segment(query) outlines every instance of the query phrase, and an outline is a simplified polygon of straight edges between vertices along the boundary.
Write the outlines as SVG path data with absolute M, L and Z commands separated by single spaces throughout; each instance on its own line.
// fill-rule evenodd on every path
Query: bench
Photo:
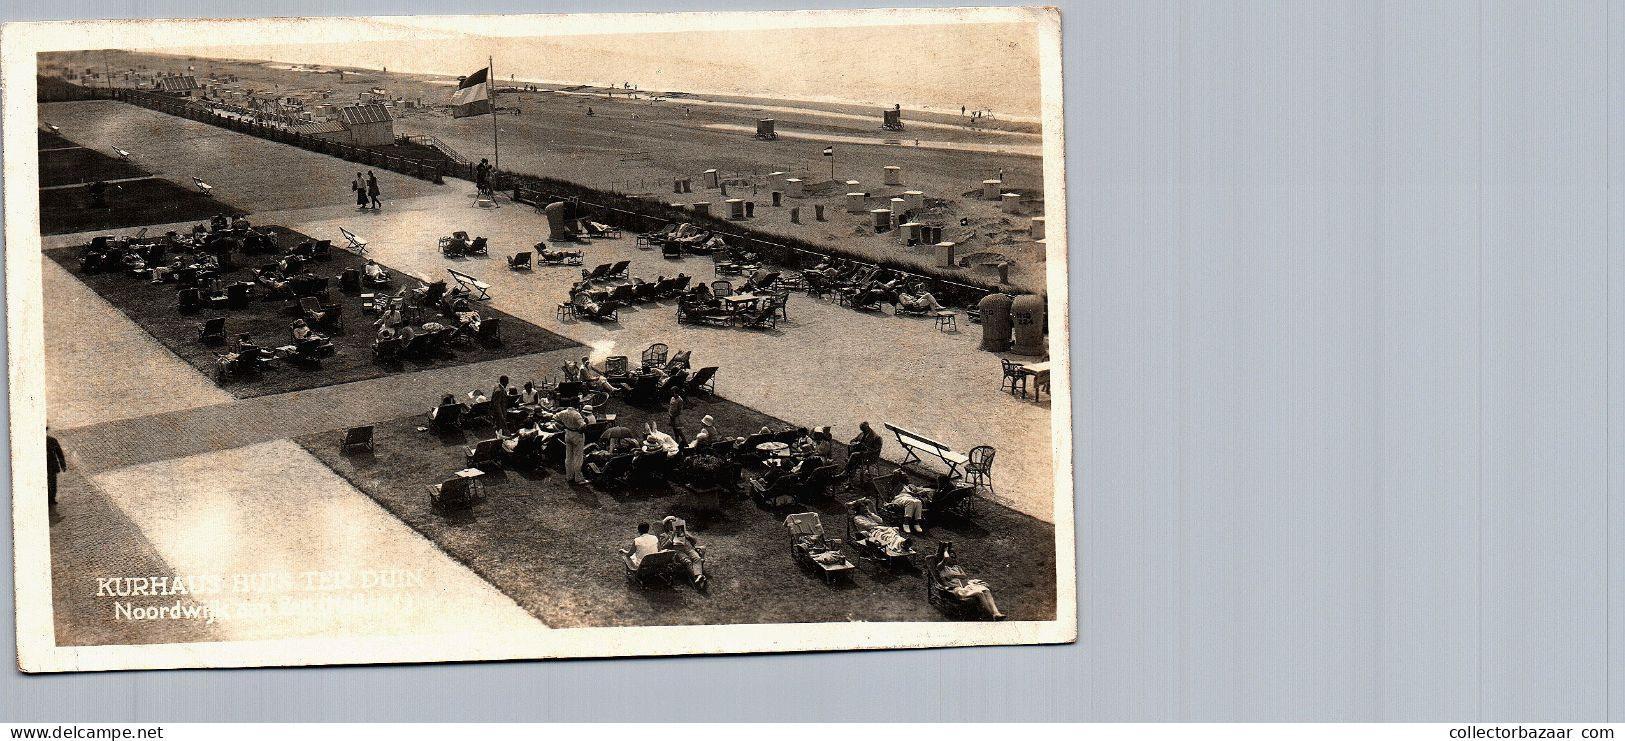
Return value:
M 919 454 L 923 452 L 940 460 L 948 467 L 948 473 L 952 476 L 959 476 L 959 467 L 969 462 L 968 457 L 953 450 L 950 446 L 885 422 L 885 427 L 894 433 L 900 445 L 908 455 L 898 465 L 905 466 L 912 462 L 923 462 Z
M 488 283 L 482 281 L 472 276 L 448 267 L 447 271 L 452 277 L 456 283 L 466 289 L 478 292 L 475 298 L 479 300 L 491 300 L 488 291 L 491 287 Z

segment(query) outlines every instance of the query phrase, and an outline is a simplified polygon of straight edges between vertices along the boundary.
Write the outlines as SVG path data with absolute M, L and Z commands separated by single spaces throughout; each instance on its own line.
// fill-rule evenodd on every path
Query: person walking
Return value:
M 367 193 L 369 197 L 371 207 L 375 210 L 381 210 L 381 204 L 380 197 L 381 193 L 376 176 L 370 169 L 367 173 Z
M 67 462 L 62 447 L 56 438 L 50 434 L 49 428 L 47 428 L 47 443 L 48 501 L 49 507 L 54 508 L 57 503 L 57 474 L 67 469 Z
M 366 184 L 360 172 L 357 172 L 355 178 L 352 182 L 352 190 L 356 198 L 357 210 L 359 211 L 366 210 L 368 206 L 368 199 L 366 189 Z

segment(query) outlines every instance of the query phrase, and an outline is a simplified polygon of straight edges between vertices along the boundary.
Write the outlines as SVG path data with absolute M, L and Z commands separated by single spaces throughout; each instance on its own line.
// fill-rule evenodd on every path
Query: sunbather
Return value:
M 898 298 L 898 305 L 906 310 L 923 313 L 938 310 L 942 308 L 935 298 L 922 283 L 915 283 L 908 292 L 900 294 Z
M 363 277 L 365 281 L 372 285 L 382 285 L 390 283 L 390 279 L 385 269 L 374 261 L 369 259 L 363 269 Z
M 293 339 L 297 342 L 302 342 L 311 340 L 326 341 L 327 337 L 312 330 L 306 320 L 302 319 L 298 319 L 293 322 L 291 330 Z
M 929 567 L 935 570 L 936 577 L 942 588 L 961 600 L 975 600 L 988 615 L 997 621 L 1007 617 L 997 607 L 988 584 L 982 580 L 973 578 L 957 563 L 957 559 L 950 542 L 939 543 L 938 553 Z
M 874 547 L 880 548 L 889 556 L 905 556 L 911 551 L 911 541 L 897 528 L 885 525 L 883 519 L 874 511 L 871 503 L 865 498 L 850 503 L 853 528 L 859 538 Z

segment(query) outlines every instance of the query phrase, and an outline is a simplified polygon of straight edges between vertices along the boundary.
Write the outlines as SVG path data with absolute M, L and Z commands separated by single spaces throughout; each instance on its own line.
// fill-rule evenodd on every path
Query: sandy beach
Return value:
M 1010 285 L 1029 292 L 1044 290 L 1044 248 L 1028 236 L 1030 217 L 1044 214 L 1039 125 L 1019 120 L 986 120 L 973 129 L 962 116 L 904 110 L 902 132 L 881 129 L 881 108 L 847 104 L 642 91 L 635 94 L 584 85 L 531 91 L 502 90 L 497 104 L 508 111 L 496 117 L 501 168 L 687 205 L 707 201 L 716 213 L 726 198 L 745 198 L 758 204 L 751 227 L 845 250 L 907 262 L 939 275 L 989 284 L 999 281 L 994 263 L 1008 260 Z M 52 54 L 47 61 L 78 68 L 142 69 L 237 77 L 236 87 L 312 97 L 325 90 L 334 104 L 357 100 L 363 92 L 382 87 L 390 96 L 422 101 L 426 108 L 395 108 L 397 134 L 434 136 L 468 159 L 495 158 L 491 117 L 453 118 L 441 107 L 451 96 L 444 76 L 335 69 L 253 61 L 230 61 L 117 51 Z M 931 246 L 908 247 L 901 231 L 875 233 L 869 211 L 912 189 L 946 202 L 933 215 L 968 266 L 938 269 Z M 983 180 L 1001 178 L 1001 191 L 1018 191 L 1024 198 L 1014 214 L 1002 211 L 998 202 L 980 199 Z M 784 199 L 782 208 L 769 208 L 772 190 L 781 190 L 786 177 L 804 178 L 808 196 Z M 753 136 L 759 118 L 775 118 L 779 139 L 765 142 Z M 703 172 L 717 168 L 730 185 L 728 193 L 702 187 Z M 846 213 L 848 192 L 868 192 L 863 213 Z M 901 167 L 901 185 L 884 185 L 885 166 Z M 673 179 L 691 178 L 692 193 L 673 193 Z M 801 224 L 791 223 L 792 206 L 802 207 Z M 834 173 L 822 149 L 834 145 Z M 824 205 L 827 221 L 812 218 L 816 205 Z

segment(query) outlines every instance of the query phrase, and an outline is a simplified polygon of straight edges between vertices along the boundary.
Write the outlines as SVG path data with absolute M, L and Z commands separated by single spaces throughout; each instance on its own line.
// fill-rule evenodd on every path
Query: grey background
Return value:
M 1625 610 L 1625 565 L 1611 544 L 1625 529 L 1625 339 L 1625 149 L 1614 142 L 1625 123 L 1625 0 L 1584 2 L 1077 3 L 1064 6 L 1075 365 L 1081 639 L 1075 646 L 708 658 L 53 676 L 0 675 L 0 719 L 496 719 L 1536 720 L 1597 721 L 1625 718 Z M 219 0 L 9 8 L 13 18 L 651 9 L 648 4 L 282 2 L 256 10 Z M 711 9 L 723 4 L 671 2 L 661 8 Z

